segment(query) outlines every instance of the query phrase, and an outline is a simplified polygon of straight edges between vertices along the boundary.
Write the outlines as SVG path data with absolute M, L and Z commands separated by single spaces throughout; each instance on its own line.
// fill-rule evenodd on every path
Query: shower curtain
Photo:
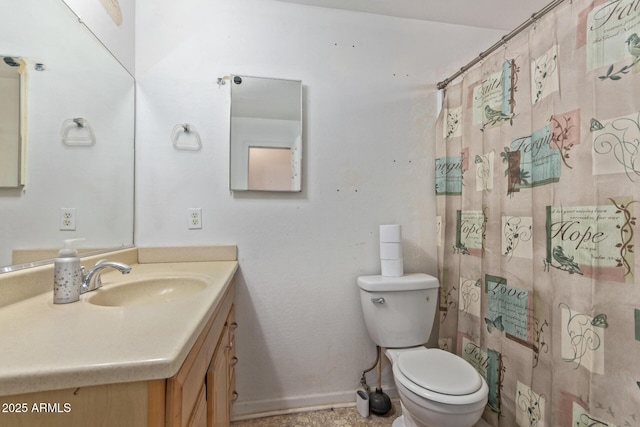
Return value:
M 639 261 L 634 253 L 638 242 L 636 216 L 640 209 L 640 0 L 566 1 L 468 71 L 459 82 L 446 88 L 442 113 L 438 121 L 435 160 L 440 283 L 440 347 L 458 354 L 472 364 L 487 381 L 490 391 L 483 417 L 491 426 L 640 426 L 640 300 Z

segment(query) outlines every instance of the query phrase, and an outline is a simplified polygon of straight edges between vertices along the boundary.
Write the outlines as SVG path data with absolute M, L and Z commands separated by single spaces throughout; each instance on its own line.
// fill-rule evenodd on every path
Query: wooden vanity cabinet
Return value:
M 206 389 L 211 391 L 211 399 L 207 399 L 207 419 L 212 421 L 208 426 L 226 426 L 230 425 L 230 407 L 235 394 L 235 378 L 234 369 L 236 358 L 234 349 L 235 341 L 233 332 L 237 326 L 235 319 L 235 309 L 232 307 L 227 318 L 224 330 L 217 347 L 207 373 L 206 381 L 207 385 Z
M 230 408 L 232 399 L 235 394 L 234 374 L 235 356 L 234 346 L 235 341 L 233 332 L 237 325 L 235 321 L 235 312 L 233 304 L 234 289 L 232 285 L 196 342 L 177 374 L 166 381 L 166 427 L 228 427 L 230 423 Z
M 228 427 L 230 423 L 230 405 L 235 394 L 234 387 L 235 341 L 233 332 L 236 326 L 234 304 L 235 287 L 232 282 L 175 376 L 165 379 L 100 385 L 6 396 L 0 396 L 0 427 L 27 427 L 36 426 L 59 427 L 81 427 L 93 425 L 128 427 L 146 426 L 151 427 Z

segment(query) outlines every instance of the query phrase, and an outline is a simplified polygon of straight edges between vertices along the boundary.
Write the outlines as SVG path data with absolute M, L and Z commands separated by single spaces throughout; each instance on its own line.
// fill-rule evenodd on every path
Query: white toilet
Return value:
M 439 349 L 429 349 L 424 346 L 430 337 L 437 309 L 439 286 L 438 280 L 430 275 L 418 273 L 399 277 L 365 276 L 356 279 L 360 290 L 362 309 L 369 334 L 374 343 L 385 349 L 385 354 L 391 362 L 394 381 L 400 397 L 403 414 L 393 422 L 393 427 L 472 427 L 480 418 L 488 399 L 488 387 L 485 381 L 468 362 L 456 355 Z

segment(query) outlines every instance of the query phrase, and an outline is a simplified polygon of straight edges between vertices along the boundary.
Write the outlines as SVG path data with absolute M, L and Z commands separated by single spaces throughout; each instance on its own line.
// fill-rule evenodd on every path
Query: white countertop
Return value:
M 168 303 L 122 307 L 102 307 L 87 302 L 94 292 L 82 294 L 79 302 L 54 306 L 52 292 L 39 295 L 0 308 L 0 396 L 40 391 L 113 383 L 150 380 L 168 378 L 176 374 L 194 343 L 228 287 L 238 266 L 237 261 L 168 263 L 133 264 L 130 275 L 123 275 L 112 269 L 105 270 L 102 276 L 105 289 L 111 285 L 135 279 L 139 276 L 159 274 L 194 273 L 208 276 L 212 282 L 204 290 Z

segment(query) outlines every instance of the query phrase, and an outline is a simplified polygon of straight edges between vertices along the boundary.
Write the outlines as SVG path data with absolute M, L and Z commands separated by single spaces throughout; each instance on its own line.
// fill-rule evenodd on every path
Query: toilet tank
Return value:
M 365 321 L 370 338 L 376 345 L 386 348 L 402 348 L 423 345 L 429 340 L 435 318 L 438 301 L 439 283 L 435 277 L 420 272 L 399 277 L 369 276 L 358 277 L 357 282 L 360 289 L 361 303 Z

